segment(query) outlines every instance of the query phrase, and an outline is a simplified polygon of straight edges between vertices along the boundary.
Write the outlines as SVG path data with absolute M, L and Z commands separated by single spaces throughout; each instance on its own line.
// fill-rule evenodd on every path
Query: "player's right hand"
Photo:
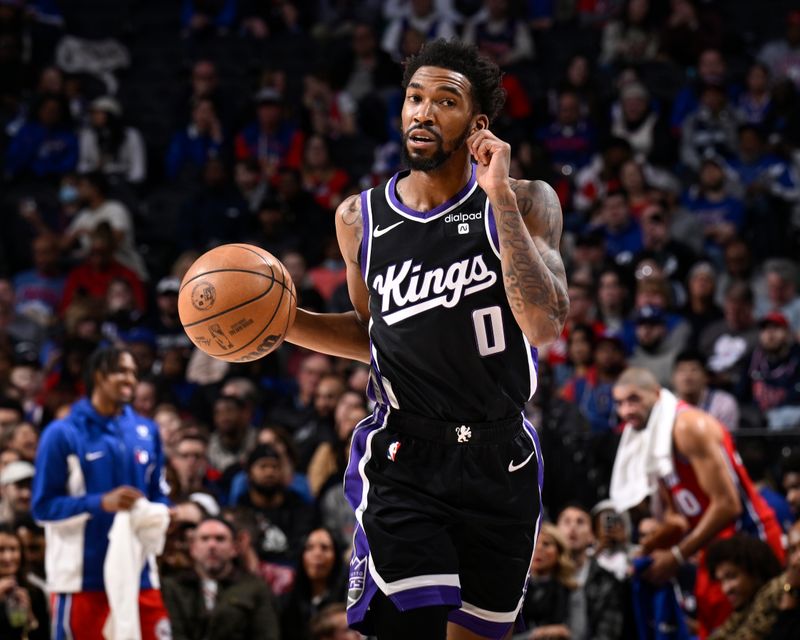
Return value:
M 130 486 L 121 486 L 103 495 L 101 501 L 101 506 L 104 511 L 111 512 L 127 511 L 131 509 L 133 505 L 139 498 L 144 497 L 140 490 Z

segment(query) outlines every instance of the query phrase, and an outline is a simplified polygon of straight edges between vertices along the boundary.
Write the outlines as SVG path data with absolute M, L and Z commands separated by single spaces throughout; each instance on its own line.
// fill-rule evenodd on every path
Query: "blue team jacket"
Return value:
M 140 489 L 150 501 L 168 503 L 162 449 L 156 424 L 136 414 L 128 405 L 119 416 L 106 417 L 97 413 L 87 399 L 82 399 L 73 405 L 70 415 L 46 427 L 41 438 L 35 463 L 36 469 L 32 490 L 32 510 L 34 518 L 46 528 L 46 570 L 49 589 L 56 594 L 104 590 L 103 569 L 110 530 L 115 514 L 102 511 L 101 500 L 103 494 L 121 485 L 129 485 Z M 143 567 L 141 589 L 158 586 L 154 557 L 150 558 Z

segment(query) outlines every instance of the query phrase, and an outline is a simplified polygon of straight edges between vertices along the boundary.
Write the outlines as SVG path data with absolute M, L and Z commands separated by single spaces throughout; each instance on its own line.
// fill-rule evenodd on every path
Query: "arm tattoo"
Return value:
M 569 307 L 564 266 L 558 249 L 562 228 L 561 209 L 557 196 L 549 186 L 540 182 L 517 181 L 512 184 L 513 197 L 502 197 L 492 204 L 495 212 L 500 244 L 505 289 L 512 311 L 523 329 L 528 328 L 527 335 L 543 334 L 554 338 L 561 332 Z
M 340 204 L 336 214 L 342 225 L 341 229 L 337 228 L 337 235 L 339 238 L 340 247 L 344 258 L 358 263 L 358 256 L 363 236 L 363 226 L 361 214 L 360 196 L 356 195 L 350 197 Z

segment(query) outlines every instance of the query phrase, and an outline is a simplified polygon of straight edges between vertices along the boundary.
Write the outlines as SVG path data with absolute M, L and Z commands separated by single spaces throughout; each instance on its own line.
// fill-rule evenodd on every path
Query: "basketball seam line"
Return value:
M 235 246 L 252 253 L 262 260 L 267 267 L 271 270 L 273 279 L 274 281 L 275 270 L 271 264 L 266 260 L 262 254 L 249 247 L 254 246 L 242 243 L 232 243 L 231 246 Z M 294 291 L 294 285 L 291 290 L 286 286 L 286 276 L 289 275 L 285 268 L 285 266 L 280 260 L 276 258 L 281 266 L 280 272 L 284 275 L 284 279 L 281 284 L 296 303 L 297 301 L 297 297 Z
M 193 277 L 182 285 L 179 291 L 180 294 L 188 285 L 199 278 L 203 277 L 210 274 L 224 272 L 229 272 L 248 273 L 264 277 L 275 282 L 274 274 L 269 275 L 261 272 L 246 269 L 229 268 L 217 269 L 206 271 Z
M 268 290 L 253 298 L 233 306 L 202 319 L 191 323 L 183 324 L 184 328 L 190 328 L 202 323 L 215 319 L 232 311 L 239 309 L 260 299 L 272 291 L 272 285 Z M 272 280 L 274 286 L 274 279 L 273 281 Z

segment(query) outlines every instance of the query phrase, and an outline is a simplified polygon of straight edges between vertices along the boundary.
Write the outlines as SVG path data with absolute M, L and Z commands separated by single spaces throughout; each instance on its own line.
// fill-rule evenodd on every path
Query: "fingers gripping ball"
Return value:
M 281 262 L 268 252 L 256 246 L 244 244 L 230 244 L 217 247 L 200 256 L 186 273 L 179 292 L 178 307 L 181 322 L 188 336 L 199 349 L 216 358 L 231 362 L 246 362 L 260 358 L 276 349 L 282 342 L 294 321 L 296 312 L 296 291 L 290 276 Z

